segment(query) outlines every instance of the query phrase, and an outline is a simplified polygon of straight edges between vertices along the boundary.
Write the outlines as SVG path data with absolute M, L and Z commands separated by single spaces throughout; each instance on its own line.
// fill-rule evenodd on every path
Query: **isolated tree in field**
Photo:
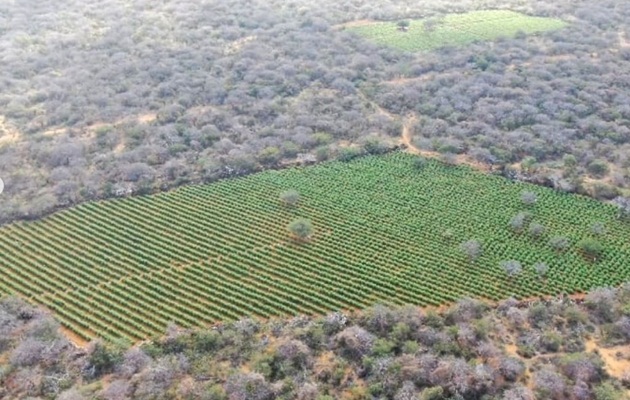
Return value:
M 413 161 L 413 165 L 416 170 L 421 170 L 425 168 L 427 166 L 428 162 L 426 158 L 418 156 L 416 156 Z
M 549 245 L 555 249 L 555 250 L 560 251 L 566 250 L 569 246 L 569 242 L 568 238 L 561 236 L 555 236 L 550 239 L 549 244 Z
M 510 220 L 509 225 L 511 229 L 517 232 L 519 232 L 523 230 L 525 226 L 528 215 L 525 213 L 521 212 L 516 215 Z
M 296 237 L 303 240 L 308 239 L 312 234 L 314 229 L 310 220 L 302 218 L 292 221 L 288 226 L 288 230 Z
M 470 240 L 465 242 L 460 245 L 460 249 L 468 258 L 471 262 L 476 260 L 481 256 L 483 252 L 482 247 L 480 242 L 476 240 Z
M 286 191 L 285 191 L 280 194 L 280 200 L 285 204 L 291 206 L 296 206 L 300 199 L 300 195 L 299 194 L 296 190 L 291 189 Z
M 530 191 L 526 191 L 521 193 L 521 200 L 525 205 L 530 206 L 535 204 L 537 200 L 537 196 L 536 193 Z
M 522 265 L 519 261 L 513 260 L 507 260 L 509 261 L 504 261 L 500 264 L 503 269 L 510 278 L 514 277 L 522 272 Z
M 605 225 L 601 222 L 596 222 L 592 224 L 590 229 L 592 234 L 596 235 L 597 236 L 601 236 L 605 234 L 606 230 Z
M 547 273 L 548 273 L 549 267 L 546 263 L 542 262 L 538 262 L 533 266 L 535 271 L 540 278 L 542 278 L 546 277 Z
M 535 222 L 531 224 L 530 225 L 528 229 L 529 234 L 535 238 L 539 238 L 543 235 L 545 231 L 545 227 L 541 224 Z
M 584 239 L 578 243 L 578 247 L 583 253 L 587 257 L 593 261 L 597 260 L 602 254 L 604 249 L 602 245 L 599 241 L 592 239 Z
M 407 20 L 402 20 L 397 23 L 398 30 L 407 32 L 411 23 Z
M 613 204 L 615 204 L 618 208 L 618 218 L 626 220 L 630 220 L 630 198 L 626 197 L 618 197 L 613 200 Z

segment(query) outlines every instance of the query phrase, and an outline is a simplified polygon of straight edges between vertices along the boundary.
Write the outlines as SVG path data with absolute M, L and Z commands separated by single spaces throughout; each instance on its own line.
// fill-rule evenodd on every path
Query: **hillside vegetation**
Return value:
M 292 314 L 323 314 L 335 310 L 367 307 L 379 301 L 391 304 L 439 305 L 466 296 L 499 300 L 513 295 L 517 297 L 585 291 L 596 286 L 617 285 L 630 279 L 629 222 L 619 218 L 618 208 L 591 199 L 519 182 L 401 153 L 325 163 L 317 166 L 266 172 L 202 186 L 187 187 L 164 194 L 85 204 L 35 222 L 12 224 L 0 228 L 1 272 L 0 291 L 22 295 L 55 311 L 63 325 L 84 339 L 99 337 L 115 340 L 120 337 L 132 342 L 161 333 L 170 321 L 186 327 L 249 316 L 264 317 Z
M 482 1 L 390 1 L 222 0 L 94 0 L 30 0 L 0 2 L 0 176 L 7 186 L 0 198 L 0 223 L 20 218 L 35 218 L 56 209 L 89 200 L 154 192 L 188 183 L 206 182 L 305 160 L 321 160 L 338 157 L 341 148 L 376 139 L 388 145 L 398 143 L 404 123 L 411 114 L 413 143 L 424 150 L 470 155 L 476 162 L 509 165 L 522 179 L 546 182 L 563 190 L 585 192 L 607 200 L 628 190 L 630 115 L 627 87 L 630 78 L 629 3 L 616 0 L 590 1 L 494 0 Z M 532 17 L 568 21 L 567 28 L 534 36 L 522 35 L 415 54 L 372 43 L 341 27 L 352 21 L 448 20 L 450 14 L 484 10 L 507 10 Z
M 336 313 L 316 318 L 274 319 L 263 323 L 249 319 L 205 329 L 185 330 L 171 324 L 164 336 L 153 342 L 130 348 L 124 343 L 110 344 L 95 341 L 85 348 L 76 348 L 57 332 L 58 325 L 50 316 L 14 299 L 0 300 L 0 397 L 14 399 L 105 400 L 146 399 L 257 400 L 286 399 L 310 400 L 353 399 L 433 400 L 461 399 L 514 400 L 552 399 L 557 400 L 625 400 L 630 390 L 630 285 L 616 290 L 605 288 L 595 290 L 577 303 L 567 298 L 521 303 L 513 299 L 500 302 L 496 308 L 468 299 L 460 300 L 449 309 L 422 311 L 414 307 L 374 307 L 359 313 Z

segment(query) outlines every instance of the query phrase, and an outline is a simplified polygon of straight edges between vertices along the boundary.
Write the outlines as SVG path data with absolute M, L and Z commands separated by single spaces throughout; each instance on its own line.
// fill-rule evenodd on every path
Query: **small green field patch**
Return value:
M 416 51 L 431 50 L 446 46 L 460 46 L 477 41 L 492 40 L 504 37 L 513 37 L 521 32 L 527 34 L 539 33 L 561 29 L 568 25 L 565 21 L 555 18 L 537 17 L 506 10 L 488 10 L 486 11 L 476 11 L 459 14 L 449 14 L 440 18 L 433 18 L 410 20 L 408 28 L 404 30 L 399 27 L 398 21 L 386 22 L 380 22 L 347 28 L 348 31 L 353 32 L 373 42 L 406 51 Z

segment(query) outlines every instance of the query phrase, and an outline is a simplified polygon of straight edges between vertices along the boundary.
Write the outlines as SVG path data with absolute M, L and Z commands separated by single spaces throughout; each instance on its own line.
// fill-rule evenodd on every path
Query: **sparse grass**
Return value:
M 408 31 L 401 31 L 397 25 L 398 21 L 386 22 L 378 22 L 347 27 L 348 31 L 354 32 L 376 43 L 408 51 L 415 51 L 430 50 L 446 46 L 460 46 L 476 41 L 496 39 L 502 37 L 513 37 L 520 32 L 530 34 L 556 30 L 565 27 L 567 23 L 559 19 L 530 16 L 507 10 L 489 10 L 487 11 L 477 11 L 460 14 L 450 14 L 438 19 L 431 18 L 427 19 L 411 20 Z

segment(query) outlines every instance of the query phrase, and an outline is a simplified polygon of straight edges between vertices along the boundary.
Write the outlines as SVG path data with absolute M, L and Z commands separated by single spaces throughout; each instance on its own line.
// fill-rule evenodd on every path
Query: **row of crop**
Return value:
M 267 316 L 279 311 L 266 305 L 257 306 L 248 302 L 254 298 L 253 293 L 244 289 L 242 285 L 223 281 L 215 275 L 212 280 L 207 280 L 202 283 L 196 283 L 184 278 L 187 274 L 187 270 L 195 266 L 191 265 L 183 269 L 167 269 L 154 276 L 152 275 L 140 278 L 142 282 L 163 298 L 176 302 L 206 302 L 206 306 L 212 308 L 218 305 L 232 311 L 225 312 L 225 309 L 220 309 L 220 314 L 238 318 L 239 316 L 253 314 Z M 211 293 L 220 293 L 219 297 Z
M 164 324 L 157 324 L 155 316 L 145 312 L 138 307 L 130 308 L 131 305 L 123 303 L 119 299 L 113 298 L 105 291 L 92 290 L 86 291 L 82 290 L 78 290 L 71 293 L 72 298 L 78 300 L 83 304 L 90 307 L 90 312 L 97 315 L 112 325 L 120 327 L 124 326 L 128 334 L 140 337 L 149 337 L 163 331 Z
M 532 282 L 534 286 L 536 286 L 537 289 L 540 288 L 540 285 L 538 281 L 534 281 Z M 440 250 L 438 249 L 437 249 L 438 251 Z M 465 271 L 465 269 L 462 270 Z M 503 276 L 502 274 L 501 276 Z M 461 258 L 461 255 L 460 256 Z
M 223 319 L 236 319 L 247 313 L 243 309 L 229 301 L 229 295 L 224 297 L 220 297 L 213 293 L 213 289 L 210 285 L 200 288 L 193 284 L 187 283 L 183 284 L 169 275 L 170 270 L 163 270 L 160 275 L 141 278 L 134 278 L 129 282 L 134 281 L 134 285 L 139 286 L 147 285 L 147 279 L 153 293 L 156 294 L 156 298 L 171 304 L 190 305 L 192 311 L 191 315 L 204 314 L 208 317 L 202 317 L 201 320 Z
M 158 238 L 163 237 L 165 229 L 169 229 L 177 226 L 171 221 L 164 222 L 158 215 L 153 212 L 158 205 L 153 202 L 146 202 L 138 211 L 128 203 L 112 203 L 99 210 L 107 216 L 113 215 L 129 221 L 134 224 L 129 227 L 137 234 L 141 233 L 143 238 L 154 236 Z M 186 223 L 187 233 L 182 239 L 181 235 L 167 235 L 168 241 L 166 250 L 173 252 L 184 252 L 184 258 L 189 257 L 189 253 L 196 257 L 204 254 L 209 250 L 207 242 L 201 235 L 196 237 L 190 234 L 192 228 L 196 227 L 202 233 L 202 226 L 196 226 L 195 222 L 198 214 L 191 214 L 186 215 Z M 169 210 L 159 210 L 161 211 L 170 213 Z
M 390 272 L 392 267 L 395 263 L 394 260 L 388 260 L 388 264 L 379 265 L 369 261 L 367 259 L 357 264 L 345 262 L 343 257 L 347 250 L 344 246 L 338 245 L 341 241 L 330 238 L 328 242 L 324 245 L 326 256 L 321 258 L 321 260 L 335 260 L 340 268 L 356 268 L 360 282 L 361 288 L 365 288 L 365 277 L 371 277 L 376 284 L 369 290 L 377 293 L 381 296 L 385 295 L 403 302 L 418 303 L 419 300 L 417 296 L 423 295 L 428 289 L 435 293 L 433 297 L 444 300 L 439 293 L 445 293 L 444 288 L 439 283 L 435 284 L 429 280 L 419 275 L 415 278 L 422 278 L 417 280 L 405 280 L 404 282 L 408 290 L 404 291 L 399 290 L 403 281 L 395 279 Z M 392 291 L 387 294 L 382 288 L 387 286 Z M 298 252 L 293 255 L 298 259 L 303 255 Z M 425 300 L 435 300 L 435 298 L 428 298 Z M 448 291 L 453 291 L 451 286 Z
M 69 293 L 57 293 L 54 297 L 44 296 L 49 299 L 46 304 L 50 308 L 57 313 L 61 313 L 81 326 L 94 332 L 101 337 L 109 336 L 119 338 L 123 338 L 128 340 L 134 342 L 142 338 L 142 336 L 128 328 L 116 318 L 112 318 L 107 314 L 102 315 L 94 313 L 94 308 L 83 303 L 80 298 L 73 292 Z
M 333 276 L 340 286 L 348 283 L 348 278 L 357 283 L 354 289 L 359 293 L 377 293 L 381 296 L 413 303 L 417 302 L 416 294 L 422 292 L 427 287 L 415 286 L 412 292 L 401 292 L 396 284 L 393 284 L 390 278 L 393 266 L 391 262 L 378 265 L 368 261 L 370 253 L 354 262 L 348 260 L 347 253 L 353 251 L 342 246 L 334 248 L 334 244 L 343 242 L 338 237 L 336 242 L 333 237 L 325 238 L 320 251 L 313 249 L 314 257 L 301 249 L 286 248 L 287 259 L 292 259 L 300 268 L 304 268 L 304 260 L 309 260 L 313 267 L 312 274 L 321 280 L 320 275 Z
M 338 263 L 344 264 L 344 256 L 349 253 L 352 254 L 354 249 L 357 249 L 356 256 L 373 261 L 373 257 L 371 257 L 369 252 L 362 254 L 365 248 L 360 246 L 364 238 L 361 236 L 352 237 L 348 231 L 349 236 L 347 241 L 342 241 L 337 237 L 324 238 L 325 245 L 324 246 L 325 252 L 329 254 L 336 254 L 338 258 Z M 463 257 L 458 254 L 458 257 L 451 260 L 444 254 L 444 249 L 440 247 L 439 242 L 434 242 L 436 247 L 425 252 L 423 250 L 424 257 L 437 257 L 435 260 L 437 266 L 446 265 L 453 265 L 453 260 L 458 263 L 462 262 Z M 367 241 L 371 237 L 378 237 L 382 239 L 385 244 L 392 243 L 392 248 L 398 247 L 395 244 L 405 243 L 399 239 L 397 242 L 395 237 L 388 238 L 387 235 L 377 231 L 367 232 Z M 395 261 L 384 257 L 383 261 L 390 264 L 405 265 L 399 262 L 401 259 Z M 453 273 L 451 279 L 457 280 L 464 275 Z M 358 238 L 360 239 L 354 246 L 351 239 Z M 411 242 L 407 249 L 408 252 L 415 243 Z M 417 262 L 417 259 L 413 260 L 409 259 L 410 263 Z M 378 274 L 379 266 L 374 271 Z M 395 286 L 400 282 L 396 281 Z M 423 241 L 423 246 L 427 243 Z M 363 273 L 367 272 L 364 269 Z M 462 288 L 466 286 L 462 285 Z
M 130 273 L 129 268 L 132 268 L 131 272 L 145 273 L 153 269 L 146 264 L 150 263 L 153 266 L 163 265 L 168 263 L 168 259 L 156 252 L 150 254 L 146 251 L 130 244 L 120 241 L 113 241 L 112 237 L 118 229 L 111 226 L 107 226 L 104 221 L 102 225 L 94 224 L 86 224 L 90 221 L 89 216 L 74 214 L 62 223 L 75 227 L 77 235 L 75 238 L 76 243 L 82 243 L 82 250 L 87 253 L 92 248 L 112 248 L 118 253 L 115 257 L 105 256 L 104 261 L 108 264 L 113 264 L 116 266 L 123 266 L 123 271 L 127 271 L 126 274 Z M 113 275 L 115 277 L 124 276 L 126 273 Z M 95 267 L 99 269 L 99 261 Z M 142 262 L 143 258 L 147 262 Z M 120 273 L 119 269 L 115 270 Z M 81 233 L 81 237 L 77 236 Z
M 152 319 L 164 326 L 170 321 L 174 321 L 179 325 L 185 327 L 193 326 L 200 322 L 207 321 L 204 314 L 199 312 L 191 305 L 185 306 L 178 302 L 174 302 L 164 298 L 154 290 L 146 285 L 141 285 L 135 284 L 134 280 L 130 279 L 118 282 L 98 289 L 102 291 L 108 291 L 117 298 L 118 301 L 123 303 L 131 310 L 139 310 L 144 311 L 150 314 Z
M 501 216 L 499 213 L 489 211 L 488 217 L 480 218 L 477 214 L 479 209 L 484 209 L 494 210 L 491 204 L 486 203 L 484 208 L 477 205 L 473 205 L 468 207 L 470 211 L 466 220 L 455 220 L 456 215 L 452 215 L 450 219 L 460 224 L 467 223 L 472 226 L 483 225 L 478 228 L 485 229 L 499 230 L 504 229 L 506 234 L 508 233 L 507 224 L 512 215 Z M 434 211 L 443 215 L 450 215 L 448 210 L 456 210 L 463 211 L 462 208 L 466 208 L 466 204 L 455 202 L 441 201 L 432 205 L 430 201 L 415 208 L 416 212 L 420 212 L 423 214 L 430 214 Z M 579 229 L 587 231 L 589 225 L 584 223 L 578 225 L 574 220 L 573 222 L 560 219 L 551 219 L 545 221 L 553 228 L 554 222 L 563 227 L 567 227 L 569 232 Z M 378 204 L 377 207 L 364 206 L 365 210 L 369 212 L 373 212 L 373 215 L 377 216 L 383 213 L 388 204 Z M 449 197 L 461 197 L 452 195 Z M 575 228 L 580 225 L 583 228 Z M 393 204 L 394 207 L 398 205 Z
M 140 219 L 131 219 L 131 216 L 120 217 L 109 209 L 97 206 L 92 204 L 93 208 L 85 208 L 89 211 L 86 216 L 87 220 L 101 221 L 102 225 L 111 227 L 113 223 L 116 228 L 111 234 L 111 239 L 117 242 L 129 243 L 130 246 L 137 240 L 141 243 L 142 247 L 148 250 L 154 250 L 156 255 L 162 258 L 167 266 L 169 262 L 174 261 L 185 262 L 187 259 L 185 254 L 194 250 L 186 247 L 185 243 L 180 243 L 176 248 L 173 241 L 169 242 L 168 255 L 164 254 L 164 244 L 160 239 L 158 235 L 159 230 L 156 227 L 155 236 L 149 234 L 145 235 L 140 235 L 141 229 L 147 222 Z M 130 232 L 131 236 L 127 239 L 124 238 L 125 232 Z
M 226 245 L 236 250 L 240 250 L 268 243 L 268 241 L 261 241 L 257 237 L 250 234 L 244 236 L 243 233 L 250 233 L 246 230 L 237 229 L 239 220 L 228 215 L 216 215 L 212 226 L 203 226 L 193 227 L 195 219 L 198 219 L 206 213 L 200 213 L 197 214 L 185 213 L 186 204 L 182 203 L 178 210 L 174 210 L 169 214 L 174 217 L 168 223 L 189 230 L 194 234 L 205 239 L 207 243 L 212 243 L 215 234 L 219 240 L 223 239 Z M 234 235 L 239 233 L 243 236 L 237 238 L 246 243 L 234 243 L 236 239 Z M 151 211 L 155 205 L 150 204 L 146 204 L 143 209 L 149 211 Z
M 57 288 L 61 287 L 54 279 L 31 260 L 16 259 L 11 253 L 7 252 L 2 261 L 2 265 L 1 269 L 3 274 L 3 279 L 16 288 L 19 288 L 18 292 L 30 297 L 36 294 L 47 292 L 50 288 Z
M 307 314 L 320 313 L 330 309 L 330 302 L 323 298 L 318 293 L 308 290 L 302 285 L 295 285 L 285 279 L 279 281 L 269 274 L 270 268 L 260 264 L 254 266 L 243 263 L 242 257 L 234 255 L 233 257 L 213 263 L 202 263 L 189 271 L 185 271 L 188 279 L 201 283 L 207 279 L 206 275 L 217 275 L 229 282 L 259 293 L 267 301 L 280 304 L 287 309 L 293 307 L 296 311 Z M 309 302 L 304 302 L 304 298 L 308 298 Z
M 279 288 L 293 292 L 299 298 L 307 298 L 315 305 L 329 309 L 335 309 L 344 306 L 351 306 L 360 307 L 366 305 L 362 301 L 366 293 L 348 290 L 339 295 L 334 294 L 341 283 L 350 281 L 352 278 L 345 276 L 343 280 L 331 274 L 323 264 L 320 268 L 315 268 L 309 260 L 303 259 L 297 262 L 282 256 L 280 252 L 267 252 L 263 250 L 258 253 L 260 255 L 256 261 L 248 254 L 233 255 L 230 259 L 226 260 L 230 268 L 237 268 L 246 264 L 255 265 L 252 269 L 252 279 L 258 280 L 275 281 L 280 280 Z M 316 273 L 318 277 L 314 278 L 310 273 Z
M 45 292 L 45 288 L 43 288 L 36 282 L 32 281 L 32 276 L 26 275 L 18 269 L 9 269 L 3 266 L 0 270 L 3 278 L 1 282 L 3 285 L 3 292 L 7 294 L 19 294 L 28 298 L 32 297 L 39 293 Z
M 119 243 L 115 246 L 112 245 L 111 238 L 111 233 L 117 230 L 115 227 L 99 224 L 94 224 L 88 216 L 75 214 L 58 215 L 60 216 L 51 224 L 55 227 L 60 225 L 67 229 L 66 237 L 83 253 L 95 252 L 92 257 L 102 257 L 97 262 L 95 267 L 98 268 L 104 261 L 111 266 L 116 273 L 112 277 L 124 276 L 129 273 L 127 265 L 138 265 L 136 271 L 139 272 L 146 272 L 150 269 L 140 267 L 142 258 L 150 259 L 154 262 L 161 262 L 157 255 L 150 255 L 140 250 L 135 246 L 129 245 L 125 243 Z
M 391 281 L 391 262 L 379 266 L 369 260 L 369 254 L 356 254 L 356 262 L 349 262 L 347 258 L 347 253 L 354 250 L 337 244 L 341 241 L 334 241 L 333 238 L 326 238 L 320 252 L 313 258 L 309 257 L 314 264 L 322 263 L 328 266 L 335 266 L 325 272 L 330 273 L 333 268 L 339 271 L 339 279 L 343 280 L 343 276 L 351 275 L 361 283 L 362 288 L 371 292 L 378 292 L 394 298 L 400 298 L 405 301 L 414 302 L 414 300 L 410 293 L 398 293 L 398 286 Z M 292 251 L 291 257 L 297 261 L 301 258 L 306 258 L 305 254 L 299 252 Z
M 358 177 L 335 173 L 319 174 L 315 181 L 307 174 L 293 181 L 305 198 L 296 209 L 282 208 L 277 197 L 281 188 L 286 188 L 286 179 L 259 178 L 257 186 L 241 179 L 213 188 L 194 188 L 175 192 L 175 198 L 166 195 L 90 205 L 51 219 L 52 224 L 38 225 L 32 229 L 19 227 L 16 237 L 7 231 L 0 241 L 7 246 L 17 237 L 27 244 L 7 254 L 18 267 L 1 266 L 10 272 L 8 285 L 20 285 L 14 280 L 33 280 L 54 291 L 86 285 L 90 290 L 66 293 L 63 297 L 76 295 L 100 316 L 84 328 L 110 336 L 119 330 L 120 322 L 131 327 L 121 335 L 142 338 L 162 328 L 171 319 L 184 326 L 226 318 L 233 319 L 246 315 L 268 316 L 283 313 L 318 313 L 345 307 L 363 307 L 377 300 L 394 303 L 437 304 L 468 294 L 494 298 L 511 294 L 528 295 L 611 281 L 629 272 L 621 262 L 624 255 L 616 251 L 593 272 L 578 256 L 553 253 L 547 246 L 528 242 L 508 231 L 501 208 L 521 208 L 516 187 L 514 199 L 477 204 L 470 201 L 461 206 L 465 190 L 433 189 L 437 184 L 422 183 L 421 187 L 405 187 L 414 175 L 397 164 L 383 168 L 373 160 L 368 163 L 377 169 Z M 543 260 L 553 265 L 546 284 L 530 272 L 510 281 L 497 265 L 499 260 L 513 258 L 528 264 Z M 319 228 L 313 242 L 301 245 L 286 243 L 286 224 L 294 214 L 311 216 Z M 458 249 L 460 240 L 480 233 L 486 254 L 472 265 Z M 588 222 L 595 217 L 566 213 L 570 231 L 583 229 L 574 221 Z M 447 244 L 441 239 L 442 230 L 453 228 L 457 241 Z M 188 263 L 221 255 L 220 259 L 173 269 L 173 262 Z M 94 287 L 94 283 L 137 274 L 143 275 L 122 281 Z M 67 323 L 83 318 L 80 309 L 66 317 Z M 404 177 L 404 186 L 393 185 L 391 176 Z M 375 180 L 388 189 L 372 194 Z M 624 229 L 614 226 L 611 242 L 620 241 L 617 234 Z M 564 227 L 564 223 L 550 218 L 549 228 Z M 454 185 L 452 179 L 438 179 L 439 186 Z M 482 191 L 496 191 L 486 181 Z M 72 266 L 65 271 L 58 266 L 67 262 Z M 541 200 L 556 198 L 546 193 Z M 618 276 L 610 272 L 618 266 Z M 46 248 L 54 250 L 49 253 L 41 253 Z
M 80 244 L 70 238 L 63 238 L 56 234 L 51 224 L 47 224 L 47 229 L 40 225 L 33 225 L 31 231 L 21 230 L 16 230 L 15 233 L 25 243 L 31 244 L 34 248 L 30 255 L 38 253 L 51 258 L 47 261 L 49 266 L 54 267 L 63 266 L 65 272 L 71 279 L 76 280 L 78 284 L 83 285 L 95 284 L 110 276 L 108 269 L 106 272 L 100 271 L 96 268 L 84 269 L 85 259 L 78 260 L 76 256 L 76 249 Z
M 96 279 L 89 274 L 82 268 L 78 267 L 76 258 L 66 256 L 62 254 L 58 255 L 59 250 L 64 253 L 65 249 L 59 249 L 52 245 L 50 241 L 44 240 L 40 234 L 36 234 L 26 235 L 26 233 L 18 230 L 9 228 L 9 236 L 4 236 L 3 239 L 9 239 L 9 243 L 4 240 L 0 241 L 3 252 L 8 256 L 0 262 L 9 264 L 18 263 L 24 268 L 28 265 L 32 265 L 35 270 L 45 275 L 44 279 L 53 280 L 47 283 L 49 288 L 54 288 L 57 290 L 63 290 L 69 288 L 74 288 L 95 283 Z M 20 242 L 20 246 L 11 246 L 10 244 L 13 239 L 18 239 Z M 15 260 L 17 259 L 23 261 L 23 264 Z M 62 282 L 66 286 L 59 286 Z

